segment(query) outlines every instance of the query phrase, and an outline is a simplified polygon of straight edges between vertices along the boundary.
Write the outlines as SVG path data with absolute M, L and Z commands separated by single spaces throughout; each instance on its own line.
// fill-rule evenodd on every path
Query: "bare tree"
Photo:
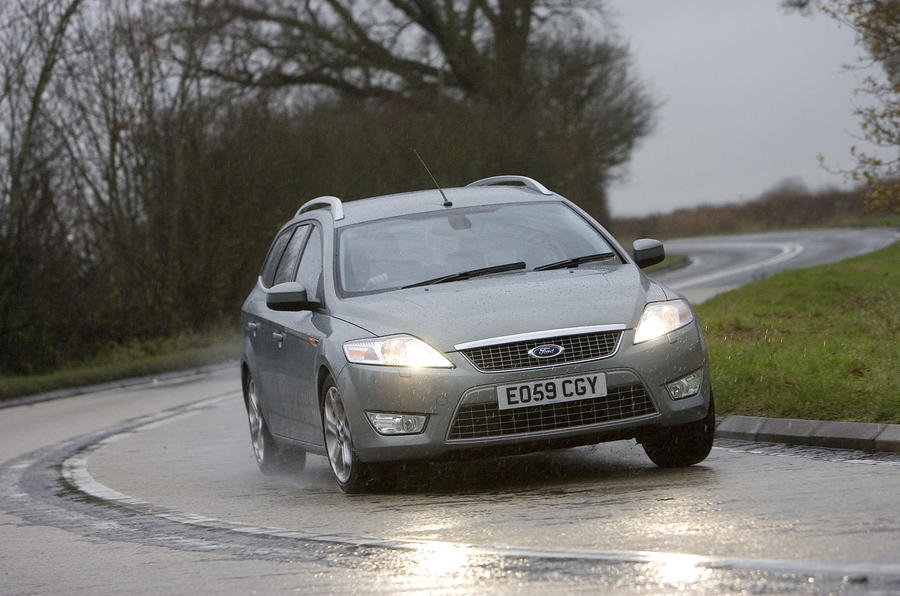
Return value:
M 6 27 L 2 31 L 2 42 L 7 58 L 4 65 L 2 98 L 4 102 L 8 139 L 7 145 L 9 185 L 5 192 L 8 196 L 9 220 L 14 223 L 23 209 L 22 185 L 24 173 L 35 145 L 34 139 L 41 116 L 45 93 L 52 80 L 56 66 L 61 56 L 67 29 L 84 0 L 69 0 L 65 2 L 51 1 L 36 4 L 22 1 L 5 6 Z
M 265 1 L 257 0 L 207 0 L 204 5 L 208 29 L 216 35 L 223 51 L 216 61 L 207 65 L 209 72 L 236 83 L 267 87 L 300 86 L 322 86 L 356 97 L 401 97 L 411 100 L 427 100 L 440 95 L 479 97 L 498 102 L 521 103 L 530 88 L 528 55 L 536 36 L 548 33 L 554 24 L 568 23 L 567 30 L 577 29 L 584 20 L 601 13 L 601 1 L 517 0 L 378 0 L 363 3 L 346 0 Z
M 201 169 L 209 148 L 205 144 L 220 115 L 217 107 L 228 99 L 203 81 L 193 53 L 203 52 L 202 39 L 180 36 L 181 61 L 170 60 L 171 31 L 175 29 L 164 4 L 136 4 L 121 0 L 96 0 L 84 3 L 49 0 L 40 4 L 24 0 L 15 6 L 4 5 L 0 43 L 11 60 L 3 63 L 0 102 L 1 193 L 0 205 L 0 370 L 28 371 L 44 369 L 86 354 L 109 340 L 172 334 L 175 330 L 199 328 L 227 310 L 220 277 L 227 274 L 226 259 L 212 238 L 223 229 L 210 219 L 218 217 L 217 198 L 204 191 L 203 179 L 216 175 Z
M 879 149 L 873 152 L 852 145 L 851 152 L 856 161 L 856 167 L 841 173 L 854 182 L 864 182 L 867 186 L 867 202 L 870 207 L 888 209 L 900 214 L 900 3 L 890 0 L 784 0 L 783 5 L 790 9 L 808 11 L 816 8 L 855 31 L 858 43 L 867 54 L 859 63 L 847 67 L 868 72 L 857 89 L 857 94 L 866 100 L 854 111 L 859 118 L 865 139 Z
M 380 0 L 365 3 L 348 0 L 265 1 L 259 0 L 204 0 L 203 5 L 204 27 L 219 50 L 210 53 L 202 68 L 212 76 L 248 88 L 298 89 L 365 101 L 407 106 L 411 118 L 421 119 L 423 113 L 443 114 L 466 120 L 459 108 L 477 112 L 492 111 L 488 125 L 507 130 L 523 126 L 531 129 L 531 139 L 522 139 L 534 152 L 565 151 L 567 167 L 551 172 L 548 181 L 563 191 L 574 193 L 601 219 L 607 218 L 605 190 L 610 178 L 618 175 L 638 141 L 651 131 L 656 105 L 631 71 L 627 48 L 606 31 L 601 0 Z M 492 163 L 522 163 L 493 154 Z
M 64 277 L 69 269 L 67 259 L 64 215 L 67 207 L 56 186 L 58 179 L 55 156 L 60 149 L 50 130 L 48 112 L 52 99 L 51 89 L 60 59 L 64 52 L 71 22 L 82 6 L 82 0 L 47 0 L 39 2 L 21 0 L 4 3 L 0 9 L 0 51 L 4 56 L 0 77 L 0 187 L 0 371 L 18 354 L 42 343 L 41 336 L 52 322 L 38 314 L 54 313 L 40 294 L 40 276 L 57 267 L 59 277 Z
M 142 316 L 122 334 L 167 335 L 190 321 L 190 328 L 208 323 L 210 307 L 219 317 L 223 308 L 219 294 L 210 294 L 211 278 L 222 273 L 224 258 L 214 239 L 223 229 L 213 222 L 223 200 L 208 193 L 206 178 L 215 175 L 208 170 L 209 142 L 231 95 L 204 79 L 197 66 L 206 46 L 196 27 L 186 26 L 179 34 L 179 60 L 170 59 L 173 32 L 188 24 L 179 13 L 177 26 L 166 4 L 136 4 L 121 0 L 95 0 L 95 11 L 77 23 L 76 42 L 65 61 L 67 118 L 58 120 L 55 132 L 64 141 L 71 178 L 78 180 L 79 210 L 86 233 L 84 247 L 92 264 L 102 264 L 116 288 L 116 319 L 127 320 L 131 311 Z
M 233 316 L 256 272 L 273 231 L 309 195 L 337 193 L 351 199 L 423 183 L 423 173 L 410 151 L 418 146 L 442 180 L 452 185 L 506 170 L 533 174 L 605 218 L 605 187 L 652 125 L 655 105 L 631 71 L 627 48 L 604 30 L 598 0 L 272 0 L 163 0 L 140 4 L 125 0 L 15 0 L 0 4 L 0 46 L 6 59 L 0 69 L 0 372 L 44 370 L 87 355 L 107 342 L 168 335 L 197 329 Z

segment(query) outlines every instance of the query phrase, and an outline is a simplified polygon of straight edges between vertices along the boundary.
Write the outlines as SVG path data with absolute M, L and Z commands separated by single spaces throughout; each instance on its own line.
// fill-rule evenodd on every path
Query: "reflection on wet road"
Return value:
M 194 406 L 155 414 L 15 457 L 0 468 L 0 496 L 5 508 L 31 524 L 61 528 L 97 543 L 122 543 L 181 552 L 181 557 L 225 557 L 235 569 L 275 565 L 285 577 L 267 575 L 259 590 L 280 591 L 298 587 L 298 577 L 324 591 L 490 590 L 503 592 L 551 589 L 652 593 L 690 589 L 708 593 L 885 592 L 900 590 L 900 516 L 892 496 L 900 482 L 900 457 L 731 443 L 717 446 L 705 464 L 682 470 L 655 469 L 632 442 L 476 462 L 435 464 L 387 477 L 376 494 L 347 496 L 337 490 L 324 458 L 310 456 L 305 471 L 272 476 L 259 475 L 249 450 L 241 401 L 234 393 Z
M 377 493 L 348 496 L 339 491 L 323 457 L 310 456 L 304 471 L 271 476 L 260 475 L 250 450 L 236 369 L 190 379 L 2 410 L 0 422 L 0 593 L 279 593 L 516 592 L 666 593 L 670 592 L 900 594 L 900 456 L 721 442 L 703 464 L 679 471 L 655 468 L 632 441 L 493 460 L 434 464 L 387 471 Z M 744 238 L 712 248 L 709 240 L 695 240 L 693 265 L 665 276 L 678 289 L 708 293 L 790 266 L 804 266 L 896 239 L 896 231 L 850 231 L 815 233 Z
M 900 504 L 878 513 L 884 493 L 900 486 L 900 457 L 882 461 L 835 461 L 814 457 L 816 450 L 802 455 L 760 456 L 737 447 L 719 448 L 701 465 L 679 470 L 655 468 L 633 441 L 499 459 L 437 464 L 389 473 L 376 494 L 346 497 L 337 492 L 324 458 L 310 456 L 304 472 L 267 477 L 259 474 L 245 443 L 233 440 L 244 432 L 245 421 L 239 397 L 150 430 L 131 434 L 91 454 L 87 469 L 97 482 L 161 507 L 263 527 L 275 527 L 317 535 L 334 535 L 410 541 L 429 540 L 485 546 L 515 546 L 549 550 L 652 551 L 689 553 L 706 556 L 895 564 L 900 547 Z M 139 476 L 130 472 L 135 465 L 144 471 Z

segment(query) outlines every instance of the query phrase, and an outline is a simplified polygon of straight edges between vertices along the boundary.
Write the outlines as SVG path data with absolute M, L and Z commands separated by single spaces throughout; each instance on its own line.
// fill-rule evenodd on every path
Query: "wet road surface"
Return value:
M 900 506 L 895 499 L 900 481 L 900 457 L 720 442 L 704 464 L 680 471 L 654 468 L 632 442 L 470 463 L 433 464 L 411 482 L 389 478 L 379 493 L 347 497 L 336 488 L 323 457 L 310 456 L 304 471 L 264 477 L 257 471 L 249 448 L 243 407 L 234 387 L 237 371 L 222 371 L 184 384 L 91 396 L 5 410 L 0 425 L 4 436 L 22 440 L 21 449 L 4 444 L 0 480 L 3 593 L 217 591 L 228 593 L 310 591 L 345 592 L 459 591 L 534 592 L 552 589 L 614 593 L 665 593 L 686 589 L 707 593 L 900 593 Z M 116 419 L 105 412 L 125 403 L 135 403 L 144 416 Z M 39 427 L 45 419 L 48 432 L 29 444 L 27 428 Z
M 255 469 L 235 370 L 0 411 L 0 594 L 83 593 L 325 593 L 344 592 L 535 593 L 549 590 L 598 593 L 795 593 L 900 594 L 900 456 L 721 442 L 703 464 L 682 470 L 655 469 L 632 441 L 488 461 L 431 465 L 387 480 L 376 494 L 347 496 L 338 491 L 323 457 L 309 456 L 306 470 L 265 477 Z M 708 251 L 669 281 L 682 290 L 713 290 L 810 259 L 834 258 L 833 251 L 815 249 L 815 235 L 799 249 L 757 246 L 798 240 L 757 238 L 731 251 Z M 871 239 L 884 243 L 887 236 L 849 231 L 837 240 L 852 252 Z
M 781 271 L 832 263 L 883 248 L 900 239 L 900 232 L 892 228 L 864 228 L 860 229 L 818 229 L 725 236 L 713 236 L 672 240 L 664 242 L 667 253 L 687 255 L 691 262 L 684 268 L 655 275 L 659 280 L 684 294 L 693 302 L 700 302 L 719 293 L 750 282 L 766 278 Z
M 266 477 L 259 474 L 247 443 L 234 439 L 246 433 L 246 415 L 238 395 L 152 429 L 132 433 L 92 453 L 86 467 L 96 482 L 162 507 L 208 517 L 324 535 L 439 541 L 480 545 L 524 546 L 540 549 L 671 551 L 713 556 L 900 564 L 900 502 L 879 511 L 884 493 L 900 487 L 900 456 L 890 461 L 845 462 L 840 459 L 817 459 L 813 450 L 804 455 L 762 456 L 742 448 L 719 448 L 702 464 L 683 470 L 657 469 L 633 441 L 501 459 L 435 464 L 413 472 L 413 481 L 399 475 L 385 480 L 379 494 L 347 496 L 337 493 L 325 457 L 310 456 L 305 471 Z

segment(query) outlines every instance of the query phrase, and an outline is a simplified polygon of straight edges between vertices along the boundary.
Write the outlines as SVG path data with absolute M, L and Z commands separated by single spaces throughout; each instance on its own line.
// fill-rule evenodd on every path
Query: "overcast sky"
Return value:
M 830 164 L 850 166 L 849 149 L 860 132 L 852 111 L 859 74 L 845 71 L 841 66 L 856 62 L 860 55 L 852 31 L 820 13 L 810 17 L 785 13 L 776 0 L 608 0 L 622 37 L 629 41 L 636 70 L 663 105 L 658 114 L 658 126 L 633 155 L 626 181 L 610 188 L 610 208 L 613 216 L 645 215 L 708 203 L 717 204 L 753 198 L 786 178 L 799 177 L 810 189 L 843 185 L 842 178 L 820 168 L 816 155 L 823 153 Z

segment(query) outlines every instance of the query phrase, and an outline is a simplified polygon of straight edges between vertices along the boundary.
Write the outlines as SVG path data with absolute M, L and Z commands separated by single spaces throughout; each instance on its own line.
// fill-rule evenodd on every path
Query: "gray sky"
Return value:
M 853 114 L 854 90 L 862 74 L 843 70 L 842 65 L 855 63 L 861 54 L 852 31 L 820 13 L 810 17 L 785 13 L 776 0 L 609 0 L 622 38 L 629 41 L 636 69 L 657 98 L 666 102 L 658 113 L 658 129 L 633 154 L 626 181 L 610 188 L 610 209 L 614 217 L 664 212 L 705 203 L 718 204 L 754 198 L 786 178 L 799 177 L 811 189 L 844 185 L 841 176 L 827 172 L 818 164 L 817 155 L 823 153 L 829 166 L 850 166 L 849 146 L 858 143 L 859 128 Z

